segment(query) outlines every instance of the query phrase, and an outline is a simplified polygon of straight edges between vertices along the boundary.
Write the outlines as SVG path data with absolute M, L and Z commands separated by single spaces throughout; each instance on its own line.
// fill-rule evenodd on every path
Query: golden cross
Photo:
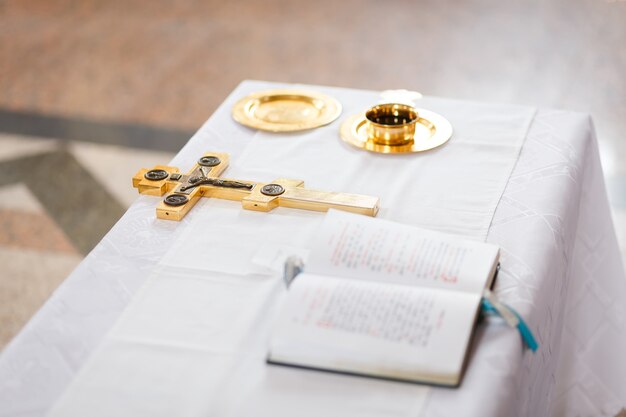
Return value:
M 372 216 L 376 216 L 379 208 L 379 198 L 370 196 L 313 190 L 305 189 L 303 180 L 285 179 L 277 179 L 271 183 L 262 183 L 218 178 L 228 166 L 230 156 L 226 153 L 212 152 L 205 154 L 186 175 L 180 174 L 178 168 L 158 165 L 152 169 L 140 169 L 133 178 L 133 186 L 142 194 L 161 196 L 168 193 L 156 209 L 158 218 L 179 221 L 185 216 L 201 197 L 209 197 L 240 201 L 245 209 L 267 212 L 279 206 L 318 211 L 326 211 L 331 208 Z

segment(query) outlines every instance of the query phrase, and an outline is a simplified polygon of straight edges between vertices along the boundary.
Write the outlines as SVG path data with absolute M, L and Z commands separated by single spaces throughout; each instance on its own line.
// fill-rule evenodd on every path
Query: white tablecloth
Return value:
M 269 213 L 242 211 L 238 203 L 213 199 L 204 201 L 177 227 L 185 229 L 131 304 L 98 350 L 73 381 L 50 417 L 127 415 L 152 417 L 173 415 L 196 417 L 208 415 L 225 416 L 348 416 L 378 415 L 408 417 L 419 415 L 429 391 L 425 386 L 278 368 L 266 365 L 267 342 L 277 308 L 285 291 L 281 276 L 283 259 L 290 254 L 306 255 L 325 216 L 321 213 L 281 208 Z M 536 109 L 527 107 L 494 105 L 426 98 L 418 104 L 449 117 L 455 128 L 454 136 L 445 146 L 423 154 L 381 155 L 360 151 L 338 140 L 338 122 L 309 131 L 278 135 L 249 130 L 238 145 L 218 149 L 238 151 L 226 176 L 271 182 L 277 177 L 306 178 L 306 188 L 344 190 L 381 197 L 378 217 L 484 240 L 495 211 L 517 159 Z M 380 100 L 379 93 L 338 89 L 323 89 L 342 103 L 346 117 Z M 219 135 L 222 126 L 234 123 L 229 119 L 215 119 L 210 122 Z M 249 88 L 261 89 L 265 86 L 248 82 L 235 93 L 240 97 Z M 214 149 L 209 141 L 204 150 Z M 173 383 L 177 388 L 164 388 Z
M 626 401 L 626 371 L 620 353 L 625 350 L 624 312 L 619 302 L 626 296 L 626 284 L 610 218 L 592 126 L 588 117 L 567 112 L 539 111 L 533 121 L 519 160 L 489 227 L 487 240 L 503 247 L 503 266 L 496 292 L 527 318 L 540 340 L 541 348 L 537 355 L 522 351 L 517 335 L 497 323 L 480 326 L 467 373 L 461 389 L 434 389 L 422 415 L 614 415 Z M 0 415 L 44 415 L 57 400 L 134 295 L 183 229 L 174 223 L 154 221 L 155 199 L 143 196 L 5 350 L 0 358 Z M 229 120 L 230 105 L 247 89 L 254 90 L 271 85 L 262 83 L 247 83 L 231 96 L 171 164 L 187 166 L 211 144 L 211 149 L 228 150 L 237 161 L 243 147 L 241 142 L 251 131 L 232 123 L 219 124 L 219 131 L 211 120 Z M 192 385 L 203 381 L 187 381 Z

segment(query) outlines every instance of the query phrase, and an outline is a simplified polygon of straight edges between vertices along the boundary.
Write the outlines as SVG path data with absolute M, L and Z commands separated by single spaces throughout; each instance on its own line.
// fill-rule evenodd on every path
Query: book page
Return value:
M 432 289 L 328 277 L 304 273 L 298 276 L 290 288 L 271 339 L 270 360 L 275 362 L 400 379 L 454 384 L 460 376 L 464 356 L 475 318 L 480 297 L 475 294 L 451 291 L 440 291 Z
M 476 292 L 480 293 L 494 274 L 499 251 L 496 246 L 484 243 L 467 240 L 454 236 L 404 225 L 385 220 L 332 210 L 327 213 L 323 226 L 313 247 L 311 255 L 306 266 L 306 271 L 317 274 L 365 280 Z

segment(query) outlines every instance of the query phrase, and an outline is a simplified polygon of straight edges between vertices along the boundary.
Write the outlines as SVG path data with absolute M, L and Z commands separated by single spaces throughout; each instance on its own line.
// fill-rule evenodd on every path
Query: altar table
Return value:
M 541 344 L 536 354 L 522 348 L 519 335 L 494 318 L 480 323 L 474 340 L 467 370 L 460 388 L 428 388 L 426 400 L 413 412 L 417 416 L 615 416 L 626 404 L 626 278 L 611 219 L 592 121 L 588 115 L 563 111 L 539 109 L 533 116 L 514 167 L 484 230 L 486 241 L 501 246 L 502 267 L 494 290 L 503 301 L 518 309 Z M 124 311 L 186 230 L 182 223 L 155 220 L 155 208 L 159 198 L 141 196 L 0 355 L 0 416 L 46 416 L 66 393 L 95 352 L 100 348 Z M 230 111 L 234 102 L 249 92 L 291 85 L 246 80 L 233 92 L 169 165 L 183 165 L 209 150 L 234 152 L 233 165 L 238 159 L 236 144 L 257 134 L 231 120 Z M 356 96 L 363 92 L 315 86 L 305 86 L 331 95 Z M 180 415 L 194 415 L 187 408 L 181 403 Z M 378 410 L 368 409 L 364 415 L 378 415 Z M 202 203 L 192 210 L 203 210 Z M 128 392 L 141 397 L 141 392 Z

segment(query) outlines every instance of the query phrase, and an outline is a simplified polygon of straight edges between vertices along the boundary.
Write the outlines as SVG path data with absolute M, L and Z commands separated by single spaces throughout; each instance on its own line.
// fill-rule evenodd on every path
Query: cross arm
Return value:
M 269 184 L 261 184 L 253 189 L 249 196 L 242 199 L 242 204 L 244 208 L 257 211 L 269 211 L 279 206 L 317 211 L 327 211 L 332 208 L 375 217 L 379 209 L 380 198 L 364 195 L 314 190 L 304 188 L 304 180 L 278 179 Z

